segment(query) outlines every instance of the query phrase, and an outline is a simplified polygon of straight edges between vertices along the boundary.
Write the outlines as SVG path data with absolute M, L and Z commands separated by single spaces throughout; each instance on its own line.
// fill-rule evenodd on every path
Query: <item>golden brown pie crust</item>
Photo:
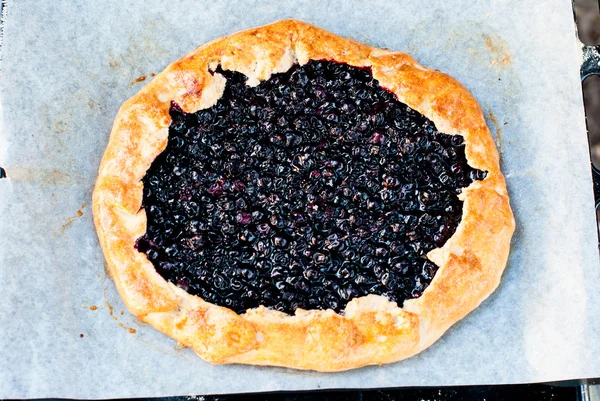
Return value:
M 94 220 L 105 257 L 116 285 L 129 310 L 140 319 L 196 351 L 202 358 L 213 363 L 238 363 L 281 366 L 322 371 L 340 371 L 368 365 L 394 362 L 414 355 L 431 345 L 452 325 L 478 306 L 498 285 L 507 260 L 514 223 L 504 178 L 500 170 L 498 153 L 478 103 L 462 85 L 445 74 L 423 67 L 407 54 L 373 48 L 299 21 L 285 20 L 218 39 L 204 45 L 169 66 L 122 106 L 115 121 L 107 148 L 101 163 L 93 197 Z M 474 182 L 458 196 L 464 201 L 462 220 L 455 233 L 443 247 L 431 251 L 427 257 L 440 267 L 433 280 L 421 297 L 406 301 L 403 308 L 376 294 L 351 300 L 342 316 L 330 310 L 297 310 L 294 316 L 260 307 L 241 315 L 193 296 L 163 279 L 145 255 L 134 248 L 135 240 L 146 232 L 146 213 L 141 207 L 143 185 L 141 180 L 156 157 L 167 146 L 170 101 L 175 101 L 188 113 L 212 106 L 222 94 L 224 77 L 208 72 L 219 64 L 225 69 L 245 73 L 251 86 L 269 78 L 272 73 L 287 71 L 293 63 L 305 64 L 311 59 L 323 59 L 372 68 L 374 78 L 398 96 L 399 100 L 432 120 L 440 132 L 464 135 L 467 160 L 471 166 L 489 172 L 484 180 Z

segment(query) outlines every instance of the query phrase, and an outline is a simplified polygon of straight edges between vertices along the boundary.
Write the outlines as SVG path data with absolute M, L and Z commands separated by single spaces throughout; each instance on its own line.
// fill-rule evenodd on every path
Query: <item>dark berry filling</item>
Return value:
M 429 119 L 397 100 L 394 94 L 380 87 L 370 70 L 327 61 L 311 61 L 303 66 L 293 66 L 288 72 L 274 75 L 254 88 L 247 86 L 244 74 L 217 69 L 228 81 L 223 95 L 214 107 L 188 114 L 172 103 L 168 146 L 156 159 L 144 178 L 143 204 L 148 218 L 147 232 L 136 244 L 138 251 L 144 252 L 164 278 L 211 303 L 227 307 L 239 313 L 261 305 L 292 314 L 298 308 L 343 310 L 351 299 L 369 294 L 380 294 L 402 306 L 404 300 L 421 296 L 439 268 L 425 257 L 429 251 L 444 244 L 453 235 L 461 219 L 462 203 L 457 196 L 463 187 L 487 175 L 467 165 L 462 137 L 440 133 Z

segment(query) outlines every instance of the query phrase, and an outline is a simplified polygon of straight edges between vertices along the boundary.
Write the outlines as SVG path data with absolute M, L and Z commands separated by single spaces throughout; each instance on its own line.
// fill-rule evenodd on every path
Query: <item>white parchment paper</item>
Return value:
M 9 179 L 0 181 L 0 398 L 51 397 L 82 398 L 136 397 L 302 389 L 510 383 L 556 380 L 600 376 L 600 270 L 588 154 L 578 70 L 578 55 L 570 0 L 418 1 L 269 1 L 237 2 L 222 0 L 61 1 L 45 2 L 21 0 L 8 2 L 0 82 L 0 165 L 6 168 Z M 327 374 L 245 366 L 212 366 L 130 315 L 126 310 L 105 270 L 90 211 L 90 200 L 97 168 L 119 105 L 143 86 L 142 80 L 203 43 L 220 36 L 292 16 L 375 46 L 409 52 L 425 65 L 449 73 L 467 86 L 481 103 L 500 150 L 517 223 L 509 265 L 498 291 L 427 351 L 405 362 L 336 374 Z

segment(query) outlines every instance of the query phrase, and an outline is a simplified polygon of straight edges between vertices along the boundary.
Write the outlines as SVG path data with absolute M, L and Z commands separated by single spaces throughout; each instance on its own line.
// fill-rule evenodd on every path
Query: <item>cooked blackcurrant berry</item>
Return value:
M 136 248 L 147 256 L 161 276 L 188 292 L 240 313 L 260 305 L 292 314 L 297 308 L 343 310 L 351 299 L 369 294 L 380 294 L 401 305 L 405 300 L 422 295 L 439 268 L 425 257 L 429 251 L 446 243 L 459 225 L 463 208 L 457 194 L 474 180 L 484 180 L 487 173 L 468 166 L 463 137 L 440 133 L 429 119 L 397 100 L 394 94 L 380 87 L 368 68 L 359 68 L 329 61 L 312 61 L 302 66 L 295 65 L 287 72 L 276 75 L 254 87 L 249 87 L 243 74 L 216 69 L 227 81 L 223 95 L 213 107 L 187 114 L 172 102 L 168 145 L 152 164 L 143 180 L 143 204 L 147 218 L 147 232 L 136 241 Z

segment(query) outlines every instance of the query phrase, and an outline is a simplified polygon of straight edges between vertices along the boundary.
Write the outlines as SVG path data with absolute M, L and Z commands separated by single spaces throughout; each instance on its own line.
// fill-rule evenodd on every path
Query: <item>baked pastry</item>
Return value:
M 234 34 L 208 43 L 170 65 L 120 108 L 100 167 L 93 198 L 94 219 L 108 266 L 123 300 L 132 313 L 213 363 L 238 363 L 281 366 L 322 371 L 336 371 L 401 360 L 422 351 L 490 295 L 498 285 L 507 260 L 514 221 L 495 145 L 476 101 L 463 86 L 445 74 L 423 67 L 407 54 L 372 48 L 299 21 L 288 20 Z

